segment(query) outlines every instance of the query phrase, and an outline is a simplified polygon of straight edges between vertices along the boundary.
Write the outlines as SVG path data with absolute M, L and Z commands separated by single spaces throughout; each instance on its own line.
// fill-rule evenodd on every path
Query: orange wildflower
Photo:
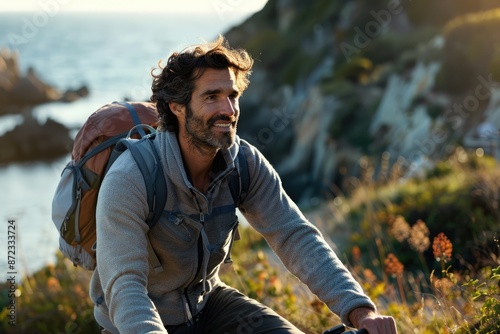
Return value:
M 437 237 L 435 237 L 432 245 L 433 253 L 434 256 L 437 261 L 441 261 L 446 262 L 450 260 L 451 260 L 452 253 L 453 247 L 451 242 L 446 236 L 444 233 L 439 233 Z
M 60 291 L 61 290 L 61 286 L 60 283 L 57 278 L 53 277 L 49 277 L 47 280 L 47 289 L 52 293 L 56 293 Z
M 386 259 L 385 260 L 385 269 L 386 273 L 394 277 L 398 276 L 402 274 L 404 269 L 404 266 L 393 253 L 389 253 Z
M 354 262 L 359 262 L 361 258 L 361 248 L 360 250 L 359 246 L 355 245 L 351 250 L 352 257 Z

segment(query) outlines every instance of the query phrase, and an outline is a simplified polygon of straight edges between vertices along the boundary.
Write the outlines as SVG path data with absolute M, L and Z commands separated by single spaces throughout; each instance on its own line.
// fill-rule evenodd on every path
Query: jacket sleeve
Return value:
M 149 267 L 147 245 L 147 237 L 148 227 L 145 221 L 147 213 L 146 192 L 143 177 L 129 152 L 124 152 L 115 162 L 104 179 L 100 189 L 96 211 L 97 239 L 97 267 L 111 321 L 120 333 L 167 333 L 154 304 L 148 296 L 147 287 L 147 280 Z
M 253 147 L 248 144 L 243 144 L 242 149 L 246 149 L 250 178 L 250 185 L 240 209 L 251 226 L 261 233 L 288 270 L 300 280 L 308 286 L 310 290 L 326 303 L 335 314 L 339 315 L 344 323 L 349 324 L 348 314 L 357 307 L 366 307 L 376 310 L 375 306 L 362 289 L 325 240 L 318 229 L 306 219 L 297 206 L 284 191 L 278 175 L 274 169 L 264 157 Z

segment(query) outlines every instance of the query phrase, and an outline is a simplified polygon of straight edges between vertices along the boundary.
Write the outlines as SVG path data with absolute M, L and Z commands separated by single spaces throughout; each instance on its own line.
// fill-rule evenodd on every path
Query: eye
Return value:
M 217 99 L 217 95 L 213 94 L 211 95 L 207 95 L 206 98 L 207 101 L 215 101 Z

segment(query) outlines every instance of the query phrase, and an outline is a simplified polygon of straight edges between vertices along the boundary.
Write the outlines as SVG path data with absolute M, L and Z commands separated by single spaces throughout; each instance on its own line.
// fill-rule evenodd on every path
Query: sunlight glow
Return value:
M 108 0 L 104 1 L 100 0 L 24 0 L 22 1 L 4 1 L 0 2 L 0 12 L 21 11 L 39 11 L 41 10 L 50 12 L 61 11 L 87 11 L 110 12 L 208 12 L 219 13 L 223 11 L 227 13 L 234 12 L 255 12 L 263 8 L 267 0 L 254 0 L 250 1 L 240 0 L 188 0 L 180 1 L 150 0 L 136 1 Z

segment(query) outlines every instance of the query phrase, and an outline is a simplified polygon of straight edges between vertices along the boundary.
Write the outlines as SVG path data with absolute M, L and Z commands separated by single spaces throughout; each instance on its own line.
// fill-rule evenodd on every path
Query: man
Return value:
M 160 132 L 156 138 L 166 179 L 167 201 L 163 215 L 159 222 L 149 231 L 145 221 L 148 211 L 145 186 L 141 174 L 127 151 L 112 166 L 101 187 L 97 209 L 97 266 L 91 282 L 91 296 L 95 304 L 95 317 L 107 333 L 301 333 L 293 325 L 270 309 L 221 282 L 218 276 L 219 269 L 229 251 L 233 230 L 236 225 L 235 204 L 229 188 L 229 174 L 235 169 L 235 159 L 239 150 L 243 150 L 249 174 L 249 186 L 246 194 L 242 194 L 239 208 L 254 229 L 263 235 L 287 268 L 311 289 L 346 323 L 368 330 L 371 334 L 396 332 L 394 320 L 377 314 L 374 305 L 342 264 L 314 226 L 308 222 L 284 191 L 277 173 L 257 149 L 235 135 L 240 111 L 238 101 L 248 84 L 253 61 L 245 51 L 231 49 L 221 36 L 213 43 L 202 44 L 171 56 L 161 73 L 153 74 L 152 101 L 156 102 L 161 122 Z M 148 241 L 165 269 L 156 273 L 149 260 Z

